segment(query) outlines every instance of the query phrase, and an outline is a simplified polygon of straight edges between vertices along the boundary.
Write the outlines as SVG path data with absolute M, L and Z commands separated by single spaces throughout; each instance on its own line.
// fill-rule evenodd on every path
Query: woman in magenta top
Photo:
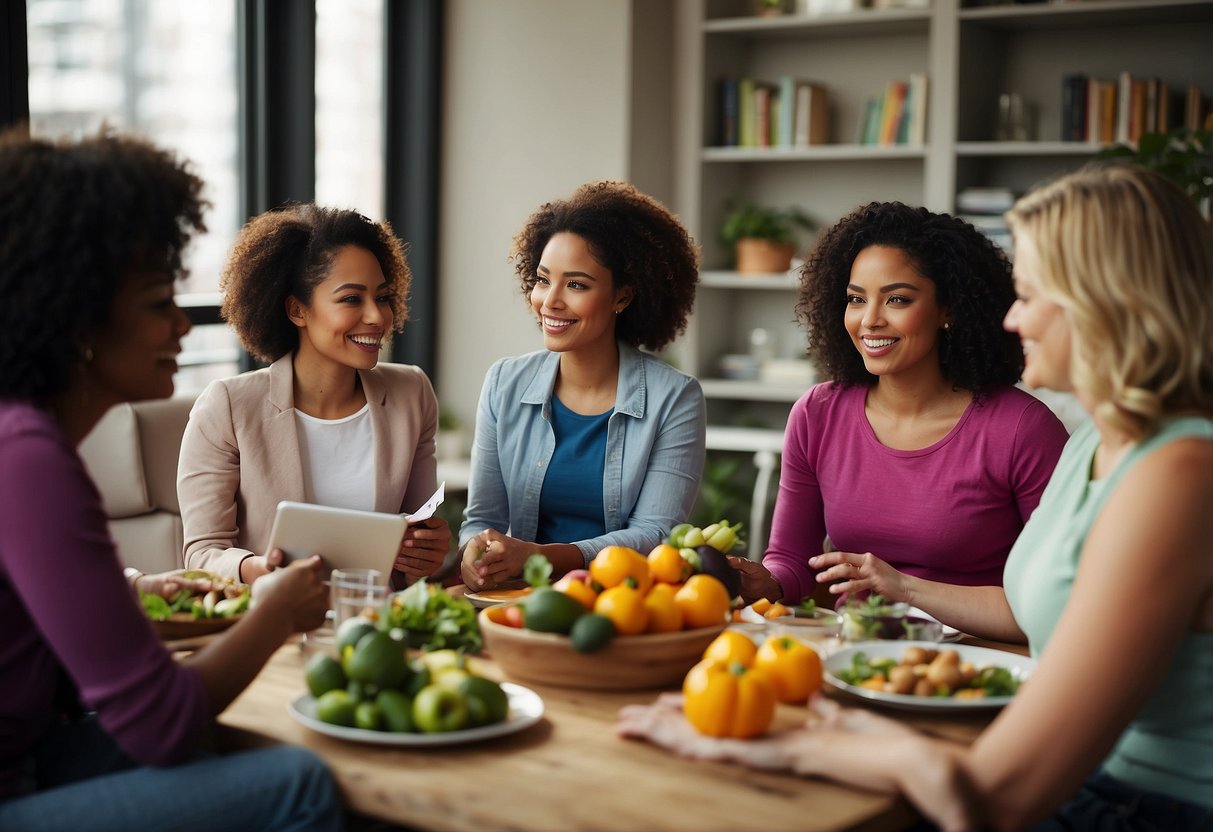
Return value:
M 183 248 L 202 223 L 201 182 L 171 155 L 138 141 L 105 135 L 59 146 L 14 132 L 0 136 L 0 404 L 0 724 L 0 830 L 238 829 L 331 830 L 342 828 L 342 812 L 334 782 L 320 759 L 304 749 L 282 746 L 227 756 L 208 755 L 199 747 L 213 717 L 238 695 L 291 633 L 321 624 L 328 601 L 317 558 L 259 581 L 250 612 L 207 646 L 178 661 L 160 643 L 123 572 L 97 491 L 75 448 L 113 404 L 170 396 L 182 339 L 191 325 L 173 297 Z M 184 576 L 144 576 L 135 571 L 133 584 L 143 591 L 169 593 Z
M 743 597 L 800 601 L 831 580 L 830 593 L 849 592 L 851 579 L 881 577 L 864 585 L 896 600 L 912 600 L 912 579 L 969 585 L 1000 585 L 1006 555 L 1039 499 L 1068 435 L 1047 406 L 1014 386 L 1024 365 L 1017 337 L 1003 330 L 1001 320 L 1015 299 L 1009 263 L 1003 252 L 969 224 L 947 215 L 895 203 L 871 203 L 846 216 L 823 234 L 803 271 L 798 313 L 809 332 L 809 353 L 828 381 L 814 387 L 793 406 L 786 429 L 780 484 L 768 547 L 761 564 L 734 559 L 743 576 Z

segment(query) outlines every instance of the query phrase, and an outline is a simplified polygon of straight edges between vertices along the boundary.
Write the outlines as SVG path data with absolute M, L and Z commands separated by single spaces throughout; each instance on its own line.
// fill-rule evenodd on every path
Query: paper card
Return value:
M 444 501 L 445 487 L 445 481 L 443 481 L 433 495 L 415 512 L 405 515 L 405 518 L 408 523 L 416 523 L 429 519 Z

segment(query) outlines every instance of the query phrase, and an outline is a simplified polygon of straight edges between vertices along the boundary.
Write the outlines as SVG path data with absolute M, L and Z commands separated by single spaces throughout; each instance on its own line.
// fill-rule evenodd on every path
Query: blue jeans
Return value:
M 1066 829 L 1099 832 L 1192 832 L 1198 830 L 1213 830 L 1213 810 L 1161 794 L 1141 791 L 1101 771 L 1088 778 L 1079 793 L 1060 807 L 1052 817 L 1032 827 L 1033 832 L 1061 832 Z
M 343 812 L 333 780 L 323 762 L 308 750 L 292 746 L 279 746 L 226 756 L 203 756 L 173 767 L 137 766 L 90 717 L 68 725 L 56 726 L 38 745 L 25 763 L 32 792 L 0 802 L 0 829 L 45 832 L 88 829 L 93 832 L 165 829 L 204 832 L 225 830 L 340 830 L 343 825 Z

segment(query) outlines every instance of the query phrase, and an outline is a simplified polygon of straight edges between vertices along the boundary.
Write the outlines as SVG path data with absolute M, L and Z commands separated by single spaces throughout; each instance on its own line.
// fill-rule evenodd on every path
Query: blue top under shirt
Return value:
M 604 511 L 603 488 L 608 421 L 614 409 L 595 415 L 581 415 L 569 409 L 552 396 L 552 426 L 555 438 L 555 448 L 541 488 L 536 543 L 564 543 L 598 537 L 606 532 Z

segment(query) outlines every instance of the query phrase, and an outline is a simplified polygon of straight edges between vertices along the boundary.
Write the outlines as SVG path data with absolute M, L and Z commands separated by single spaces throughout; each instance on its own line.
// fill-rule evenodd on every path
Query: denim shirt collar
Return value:
M 619 374 L 616 401 L 614 407 L 615 412 L 643 419 L 646 403 L 646 374 L 642 355 L 639 350 L 619 340 L 617 344 L 619 353 Z M 522 404 L 542 405 L 544 418 L 550 420 L 550 402 L 559 366 L 560 353 L 548 352 L 539 371 L 534 376 L 521 398 Z

